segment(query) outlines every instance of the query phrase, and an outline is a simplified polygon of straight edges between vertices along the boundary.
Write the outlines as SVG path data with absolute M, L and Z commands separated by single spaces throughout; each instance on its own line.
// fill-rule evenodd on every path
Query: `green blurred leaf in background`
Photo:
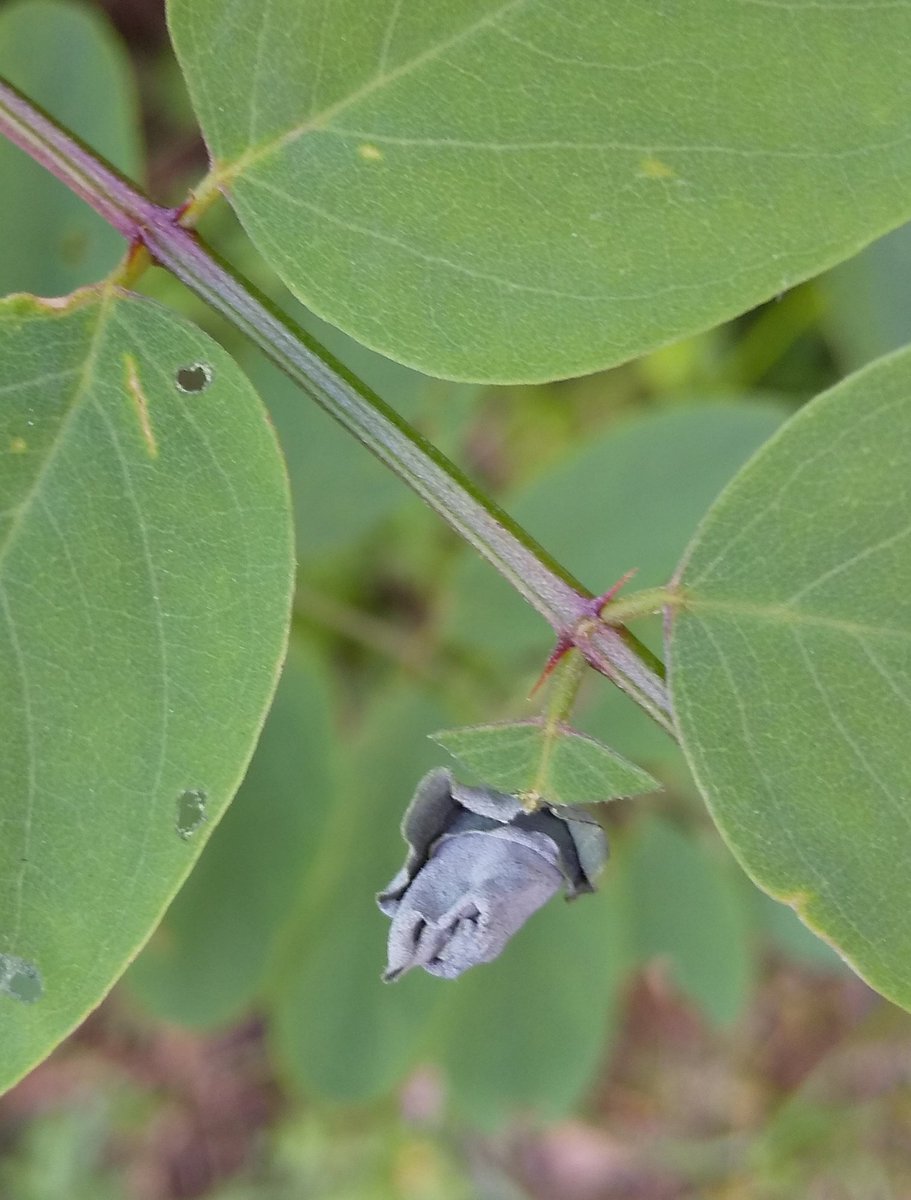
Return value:
M 668 963 L 674 981 L 715 1023 L 728 1024 L 740 1015 L 751 995 L 754 979 L 751 915 L 734 866 L 697 833 L 684 833 L 658 818 L 643 820 L 631 837 L 625 862 L 631 909 L 631 937 L 640 961 L 647 963 L 655 957 Z

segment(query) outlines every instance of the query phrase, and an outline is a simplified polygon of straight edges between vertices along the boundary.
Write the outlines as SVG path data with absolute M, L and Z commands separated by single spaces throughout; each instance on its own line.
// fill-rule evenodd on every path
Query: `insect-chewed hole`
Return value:
M 178 390 L 187 394 L 195 394 L 205 391 L 210 385 L 214 375 L 212 367 L 207 364 L 197 362 L 177 368 L 174 379 Z
M 0 954 L 0 991 L 12 998 L 26 1004 L 31 1004 L 41 998 L 44 990 L 41 975 L 35 965 L 14 955 Z
M 189 840 L 207 819 L 207 792 L 200 788 L 186 790 L 177 798 L 176 807 L 176 831 L 182 840 Z

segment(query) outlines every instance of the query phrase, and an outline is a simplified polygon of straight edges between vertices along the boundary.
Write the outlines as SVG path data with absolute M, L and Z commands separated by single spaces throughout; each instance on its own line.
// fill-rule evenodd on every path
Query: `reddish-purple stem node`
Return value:
M 576 629 L 589 622 L 600 620 L 602 611 L 621 589 L 637 572 L 639 568 L 631 568 L 603 594 L 584 600 L 583 611 L 573 631 L 559 638 L 542 671 L 529 694 L 529 698 L 533 697 L 552 673 L 560 661 L 574 648 Z

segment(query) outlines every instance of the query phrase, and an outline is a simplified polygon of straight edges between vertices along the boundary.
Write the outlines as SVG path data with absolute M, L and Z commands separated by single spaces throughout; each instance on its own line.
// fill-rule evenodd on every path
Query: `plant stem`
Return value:
M 432 445 L 311 338 L 261 300 L 250 287 L 239 281 L 180 221 L 184 210 L 157 206 L 7 84 L 0 80 L 0 132 L 60 179 L 128 239 L 135 254 L 145 250 L 159 263 L 255 341 L 293 380 L 400 477 L 463 538 L 478 550 L 549 622 L 558 635 L 572 639 L 593 666 L 613 680 L 667 730 L 672 732 L 670 699 L 657 661 L 625 627 L 592 626 L 586 605 L 592 594 Z
M 545 724 L 551 732 L 563 723 L 568 725 L 583 678 L 585 667 L 585 660 L 579 651 L 573 650 L 568 653 L 556 669 L 550 691 L 545 717 Z
M 657 614 L 668 608 L 679 608 L 685 603 L 681 588 L 669 585 L 660 587 L 645 589 L 632 593 L 620 600 L 613 601 L 602 610 L 602 618 L 608 625 L 617 625 L 634 618 Z

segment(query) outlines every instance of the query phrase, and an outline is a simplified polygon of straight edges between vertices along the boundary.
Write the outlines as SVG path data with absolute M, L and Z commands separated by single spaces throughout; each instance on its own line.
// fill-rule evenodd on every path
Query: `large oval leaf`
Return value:
M 436 375 L 487 380 L 530 380 L 578 374 L 621 361 L 682 334 L 711 326 L 854 252 L 911 213 L 910 9 L 902 4 L 689 0 L 686 4 L 632 0 L 461 0 L 460 4 L 305 0 L 221 0 L 169 0 L 170 27 L 203 130 L 232 202 L 262 252 L 305 303 L 367 344 Z
M 904 351 L 857 374 L 801 410 L 742 471 L 707 516 L 690 551 L 680 578 L 682 606 L 672 619 L 671 682 L 682 741 L 695 776 L 725 837 L 746 869 L 763 888 L 794 907 L 807 924 L 828 938 L 873 987 L 911 1008 L 911 926 L 908 873 L 911 856 L 911 765 L 907 734 L 911 701 L 911 352 Z
M 239 783 L 271 696 L 286 636 L 291 582 L 291 536 L 286 479 L 272 432 L 253 390 L 227 355 L 199 331 L 151 304 L 110 291 L 61 312 L 21 296 L 0 306 L 0 451 L 0 723 L 4 746 L 0 776 L 0 1087 L 13 1083 L 94 1007 L 149 934 Z

